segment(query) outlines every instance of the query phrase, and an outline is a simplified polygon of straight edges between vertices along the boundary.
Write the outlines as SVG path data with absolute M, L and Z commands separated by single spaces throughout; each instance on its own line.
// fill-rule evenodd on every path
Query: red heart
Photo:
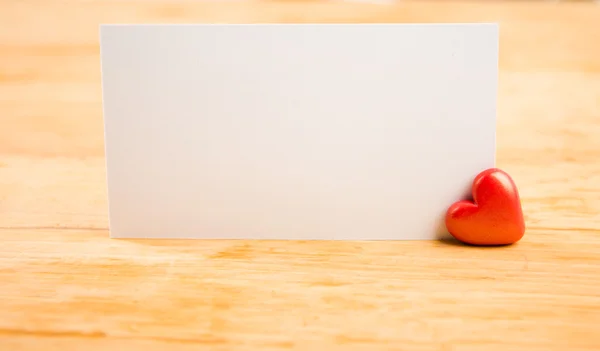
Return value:
M 464 200 L 457 202 L 450 206 L 446 214 L 446 226 L 451 235 L 463 242 L 474 245 L 505 245 L 514 243 L 520 240 L 525 232 L 525 224 L 520 200 L 516 185 L 508 174 L 498 168 L 490 168 L 477 175 L 472 186 L 473 201 Z

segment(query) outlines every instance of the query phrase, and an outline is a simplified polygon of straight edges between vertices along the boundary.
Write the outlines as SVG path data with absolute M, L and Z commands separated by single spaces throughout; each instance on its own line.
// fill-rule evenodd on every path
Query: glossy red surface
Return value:
M 496 168 L 490 168 L 478 174 L 474 180 L 472 188 L 473 201 L 465 200 L 457 202 L 450 206 L 446 214 L 446 226 L 451 235 L 462 242 L 474 245 L 486 246 L 493 245 L 505 245 L 514 243 L 520 240 L 525 232 L 525 224 L 520 199 L 516 185 L 510 176 L 505 172 Z

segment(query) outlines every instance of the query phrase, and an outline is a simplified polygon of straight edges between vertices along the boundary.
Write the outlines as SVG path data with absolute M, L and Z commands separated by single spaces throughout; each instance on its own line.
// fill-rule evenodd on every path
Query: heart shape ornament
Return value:
M 468 244 L 481 246 L 506 245 L 519 241 L 525 233 L 525 223 L 517 187 L 511 177 L 501 169 L 492 168 L 484 171 L 477 175 L 472 186 L 473 201 L 463 200 L 452 204 L 447 211 L 445 221 L 447 229 L 452 236 L 461 241 Z

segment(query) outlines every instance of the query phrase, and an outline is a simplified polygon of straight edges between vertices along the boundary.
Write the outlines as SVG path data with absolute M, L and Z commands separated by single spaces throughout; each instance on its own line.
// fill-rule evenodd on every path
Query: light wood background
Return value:
M 143 1 L 1 0 L 0 5 L 0 350 L 364 350 L 527 351 L 600 350 L 600 6 L 589 3 L 508 2 L 431 2 L 369 5 L 356 2 L 278 1 L 210 4 L 187 1 Z M 499 21 L 501 31 L 498 143 L 498 166 L 511 173 L 520 188 L 528 229 L 524 239 L 515 246 L 499 248 L 470 248 L 451 242 L 401 242 L 153 241 L 108 239 L 98 36 L 98 23 L 181 22 L 392 22 Z

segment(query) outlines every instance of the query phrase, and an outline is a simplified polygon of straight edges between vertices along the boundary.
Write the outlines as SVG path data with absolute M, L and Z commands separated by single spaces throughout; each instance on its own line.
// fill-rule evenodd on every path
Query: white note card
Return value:
M 189 25 L 101 25 L 100 32 L 103 105 L 108 188 L 110 236 L 116 238 L 279 239 L 310 240 L 430 240 L 446 235 L 444 220 L 446 209 L 454 202 L 468 196 L 473 179 L 480 172 L 495 165 L 497 76 L 498 72 L 498 25 L 492 24 L 197 24 Z

